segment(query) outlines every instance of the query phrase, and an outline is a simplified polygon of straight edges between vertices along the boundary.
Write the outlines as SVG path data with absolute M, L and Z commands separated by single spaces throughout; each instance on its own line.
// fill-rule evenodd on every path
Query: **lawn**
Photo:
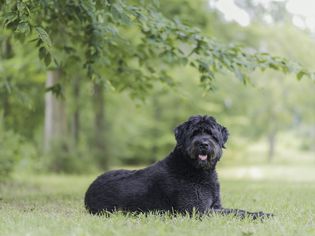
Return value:
M 88 184 L 93 180 L 94 176 L 69 176 L 63 175 L 15 176 L 10 182 L 0 184 L 0 235 L 59 235 L 121 235 L 125 236 L 132 235 L 136 236 L 141 235 L 199 235 L 264 235 L 315 235 L 315 182 L 301 178 L 294 180 L 290 179 L 276 178 L 279 169 L 275 168 L 274 174 L 275 178 L 270 178 L 273 168 L 268 167 L 268 178 L 264 179 L 264 171 L 260 171 L 260 178 L 252 179 L 245 175 L 241 178 L 233 178 L 232 172 L 237 174 L 237 170 L 226 169 L 222 168 L 222 179 L 221 183 L 224 206 L 231 208 L 239 208 L 254 211 L 263 210 L 267 212 L 272 212 L 277 216 L 264 222 L 239 219 L 227 216 L 220 216 L 204 217 L 200 219 L 183 216 L 178 217 L 151 215 L 126 216 L 119 213 L 113 214 L 110 218 L 89 215 L 83 207 L 83 197 Z M 301 177 L 304 171 L 299 169 Z

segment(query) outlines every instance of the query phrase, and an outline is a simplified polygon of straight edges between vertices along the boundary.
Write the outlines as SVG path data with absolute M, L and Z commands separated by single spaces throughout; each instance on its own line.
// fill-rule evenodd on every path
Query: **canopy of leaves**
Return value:
M 172 85 L 173 81 L 166 72 L 175 65 L 189 65 L 197 69 L 200 73 L 200 79 L 205 88 L 212 89 L 216 72 L 228 70 L 245 83 L 249 81 L 249 73 L 257 69 L 265 70 L 269 68 L 287 73 L 294 72 L 299 80 L 304 76 L 308 76 L 314 79 L 314 75 L 310 73 L 297 64 L 291 62 L 286 59 L 265 53 L 253 52 L 238 45 L 223 45 L 205 36 L 196 28 L 188 27 L 179 20 L 166 18 L 159 10 L 159 1 L 146 1 L 142 0 L 134 1 L 106 0 L 75 0 L 71 1 L 45 0 L 1 0 L 1 11 L 0 16 L 1 24 L 22 42 L 31 42 L 38 50 L 39 57 L 50 68 L 61 67 L 65 72 L 72 66 L 85 69 L 89 77 L 95 81 L 119 90 L 130 89 L 132 95 L 143 96 L 158 81 Z

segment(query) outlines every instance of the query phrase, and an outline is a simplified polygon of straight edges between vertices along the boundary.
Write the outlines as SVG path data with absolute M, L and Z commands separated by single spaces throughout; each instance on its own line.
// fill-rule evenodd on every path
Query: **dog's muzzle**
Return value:
M 204 141 L 205 142 L 200 142 L 198 145 L 198 159 L 202 161 L 206 161 L 210 156 L 211 150 L 210 144 L 209 143 Z

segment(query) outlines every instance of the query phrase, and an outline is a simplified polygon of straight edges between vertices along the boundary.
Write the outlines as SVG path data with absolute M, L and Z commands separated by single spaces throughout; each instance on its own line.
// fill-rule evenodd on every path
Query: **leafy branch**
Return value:
M 170 68 L 176 65 L 190 65 L 199 71 L 202 84 L 208 89 L 212 89 L 215 77 L 218 72 L 229 71 L 246 84 L 250 79 L 249 75 L 252 71 L 271 69 L 286 73 L 294 73 L 299 80 L 305 76 L 315 80 L 314 73 L 309 72 L 300 65 L 284 58 L 271 55 L 267 53 L 253 52 L 239 45 L 223 45 L 213 39 L 203 36 L 199 29 L 186 26 L 177 19 L 167 19 L 158 9 L 158 0 L 148 4 L 144 1 L 136 1 L 132 4 L 119 0 L 112 0 L 102 1 L 98 0 L 74 1 L 36 0 L 14 1 L 2 0 L 0 17 L 3 26 L 22 42 L 28 39 L 34 40 L 39 51 L 39 58 L 43 60 L 48 67 L 63 67 L 66 71 L 68 66 L 84 67 L 89 78 L 102 81 L 114 88 L 121 90 L 128 89 L 135 95 L 144 95 L 156 81 L 163 82 L 170 85 L 174 84 L 167 72 Z

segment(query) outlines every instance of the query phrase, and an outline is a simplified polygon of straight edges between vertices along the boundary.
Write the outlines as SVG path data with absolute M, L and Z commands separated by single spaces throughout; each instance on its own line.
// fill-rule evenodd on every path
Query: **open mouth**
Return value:
M 198 159 L 203 161 L 207 160 L 208 156 L 206 155 L 199 154 L 198 157 Z

